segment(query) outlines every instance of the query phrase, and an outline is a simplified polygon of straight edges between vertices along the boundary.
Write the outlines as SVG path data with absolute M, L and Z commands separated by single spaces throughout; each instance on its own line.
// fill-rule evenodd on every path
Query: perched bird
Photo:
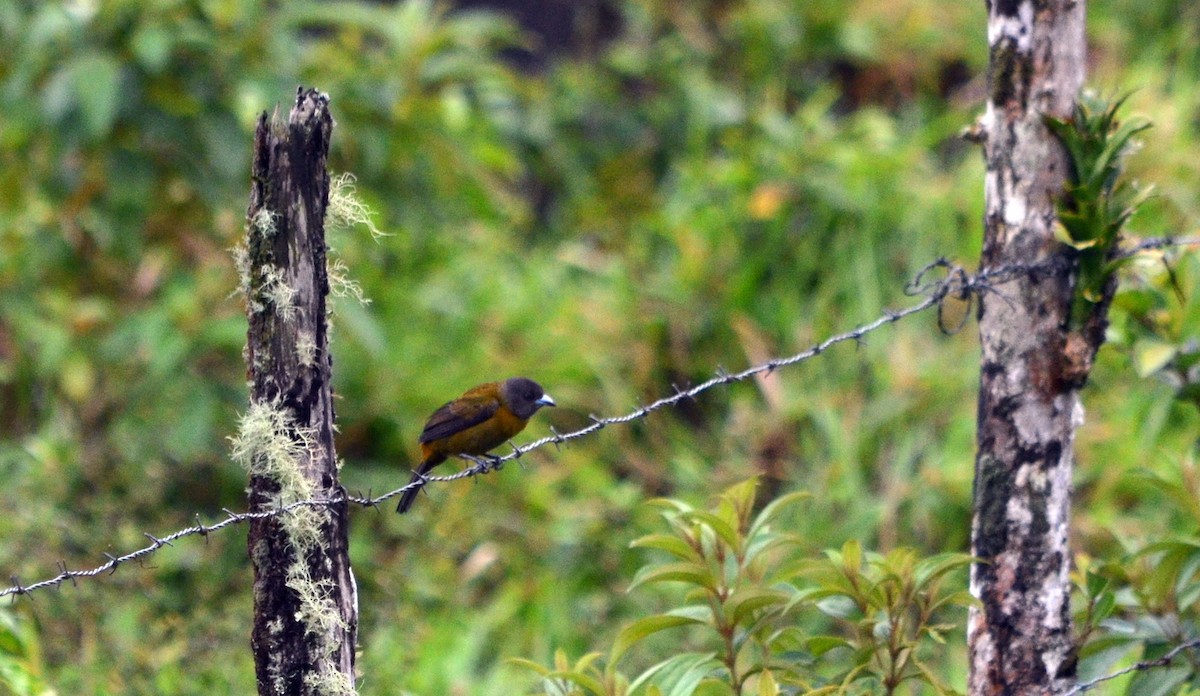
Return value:
M 555 402 L 537 382 L 523 377 L 516 377 L 499 382 L 486 383 L 472 388 L 456 399 L 443 405 L 429 417 L 419 438 L 422 450 L 422 460 L 411 481 L 418 482 L 431 469 L 453 456 L 477 463 L 490 450 L 501 445 L 524 429 L 530 417 L 544 406 L 556 406 Z M 415 487 L 402 494 L 396 511 L 403 514 L 410 508 L 421 487 Z

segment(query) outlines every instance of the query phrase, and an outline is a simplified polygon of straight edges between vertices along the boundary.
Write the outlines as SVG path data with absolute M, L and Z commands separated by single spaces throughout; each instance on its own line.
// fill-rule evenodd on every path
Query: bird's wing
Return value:
M 463 397 L 443 405 L 428 419 L 419 438 L 420 444 L 448 437 L 485 421 L 493 416 L 501 406 L 498 398 L 480 397 L 471 398 L 471 391 Z

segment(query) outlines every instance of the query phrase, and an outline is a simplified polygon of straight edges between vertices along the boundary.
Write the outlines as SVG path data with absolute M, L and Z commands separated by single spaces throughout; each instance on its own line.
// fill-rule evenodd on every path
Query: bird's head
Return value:
M 524 377 L 516 377 L 505 380 L 501 385 L 501 398 L 511 412 L 523 419 L 528 419 L 543 406 L 556 406 L 555 402 L 543 389 L 537 382 Z

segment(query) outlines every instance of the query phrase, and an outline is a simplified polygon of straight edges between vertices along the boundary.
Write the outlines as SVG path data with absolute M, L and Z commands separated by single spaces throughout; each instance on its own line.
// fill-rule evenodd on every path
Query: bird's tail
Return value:
M 445 461 L 446 457 L 438 455 L 433 455 L 422 461 L 420 465 L 410 481 L 410 484 L 420 482 L 425 474 L 427 474 L 432 468 Z M 407 490 L 401 495 L 397 508 L 397 512 L 403 514 L 410 508 L 420 492 L 423 486 L 416 486 Z

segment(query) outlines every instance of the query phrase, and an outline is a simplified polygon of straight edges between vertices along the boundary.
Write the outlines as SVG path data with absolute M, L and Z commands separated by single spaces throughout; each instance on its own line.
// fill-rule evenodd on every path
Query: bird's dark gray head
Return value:
M 544 406 L 556 406 L 555 401 L 545 393 L 542 387 L 536 382 L 527 378 L 517 377 L 505 380 L 501 385 L 502 396 L 509 409 L 517 416 L 523 419 L 528 419 L 539 409 Z

